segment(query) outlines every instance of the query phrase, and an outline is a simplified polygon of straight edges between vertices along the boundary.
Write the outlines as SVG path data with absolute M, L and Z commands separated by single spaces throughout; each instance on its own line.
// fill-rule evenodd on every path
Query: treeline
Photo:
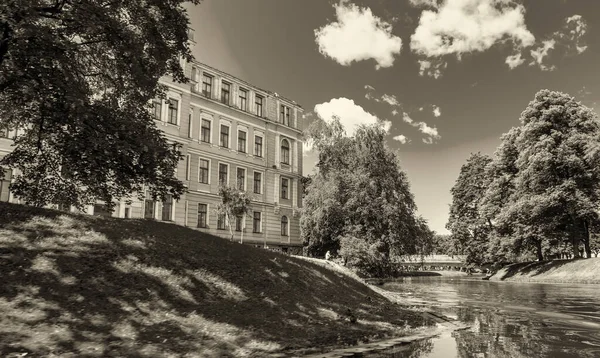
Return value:
M 447 229 L 451 232 L 450 240 L 460 253 L 466 254 L 468 262 L 478 264 L 485 263 L 512 262 L 537 259 L 592 257 L 592 253 L 598 255 L 598 240 L 595 233 L 600 227 L 600 122 L 594 112 L 567 94 L 541 89 L 520 116 L 521 125 L 513 128 L 501 137 L 502 142 L 492 157 L 478 153 L 472 154 L 463 166 L 451 192 L 453 197 Z
M 352 137 L 346 136 L 339 119 L 335 118 L 330 122 L 316 120 L 308 130 L 306 135 L 320 155 L 317 163 L 318 173 L 308 179 L 303 205 L 303 213 L 301 221 L 301 234 L 304 242 L 306 255 L 323 256 L 328 251 L 334 255 L 338 254 L 349 264 L 365 275 L 374 276 L 385 276 L 391 273 L 394 259 L 403 255 L 412 255 L 430 250 L 433 234 L 425 220 L 417 215 L 415 202 L 405 173 L 401 170 L 397 156 L 385 144 L 386 131 L 379 125 L 360 126 Z

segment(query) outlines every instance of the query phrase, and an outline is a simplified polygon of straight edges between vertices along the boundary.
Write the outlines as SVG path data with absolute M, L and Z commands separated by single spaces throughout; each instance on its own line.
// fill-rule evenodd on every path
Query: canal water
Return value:
M 433 310 L 471 325 L 470 329 L 450 333 L 403 347 L 391 353 L 382 354 L 378 357 L 450 358 L 457 357 L 495 358 L 542 357 L 600 357 L 600 285 L 543 284 L 496 282 L 470 278 L 426 277 L 414 277 L 384 285 L 385 289 L 397 292 L 414 305 L 433 305 Z

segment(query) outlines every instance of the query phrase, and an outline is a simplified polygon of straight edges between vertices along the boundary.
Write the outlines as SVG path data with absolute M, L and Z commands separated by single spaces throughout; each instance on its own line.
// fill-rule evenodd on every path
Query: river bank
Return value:
M 129 356 L 246 357 L 278 354 L 297 355 L 412 334 L 415 330 L 439 322 L 435 317 L 390 301 L 344 268 L 313 260 L 299 258 L 235 243 L 174 224 L 146 220 L 97 217 L 4 203 L 0 203 L 0 275 L 4 281 L 0 288 L 0 356 L 18 355 L 39 356 Z
M 506 266 L 501 269 L 488 279 L 494 281 L 528 282 L 553 283 L 581 283 L 600 284 L 600 258 L 590 258 L 588 259 L 566 260 L 557 260 L 537 262 L 518 263 Z

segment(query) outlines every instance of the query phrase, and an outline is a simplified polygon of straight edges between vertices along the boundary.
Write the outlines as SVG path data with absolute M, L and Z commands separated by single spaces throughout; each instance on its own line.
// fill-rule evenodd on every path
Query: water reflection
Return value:
M 384 288 L 399 292 L 414 305 L 433 305 L 435 311 L 471 324 L 472 328 L 424 341 L 418 344 L 399 348 L 395 351 L 377 355 L 381 357 L 410 357 L 433 358 L 472 357 L 490 358 L 511 357 L 600 357 L 600 288 L 596 285 L 570 285 L 502 283 L 468 279 L 428 278 L 412 278 L 403 282 L 388 284 Z

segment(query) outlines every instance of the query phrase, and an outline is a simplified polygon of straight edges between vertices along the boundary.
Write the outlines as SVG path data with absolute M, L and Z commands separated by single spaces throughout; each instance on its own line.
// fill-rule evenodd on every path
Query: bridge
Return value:
M 400 266 L 409 268 L 434 269 L 462 269 L 468 267 L 464 262 L 466 255 L 437 255 L 424 255 L 426 256 L 416 255 L 406 256 L 396 262 Z

